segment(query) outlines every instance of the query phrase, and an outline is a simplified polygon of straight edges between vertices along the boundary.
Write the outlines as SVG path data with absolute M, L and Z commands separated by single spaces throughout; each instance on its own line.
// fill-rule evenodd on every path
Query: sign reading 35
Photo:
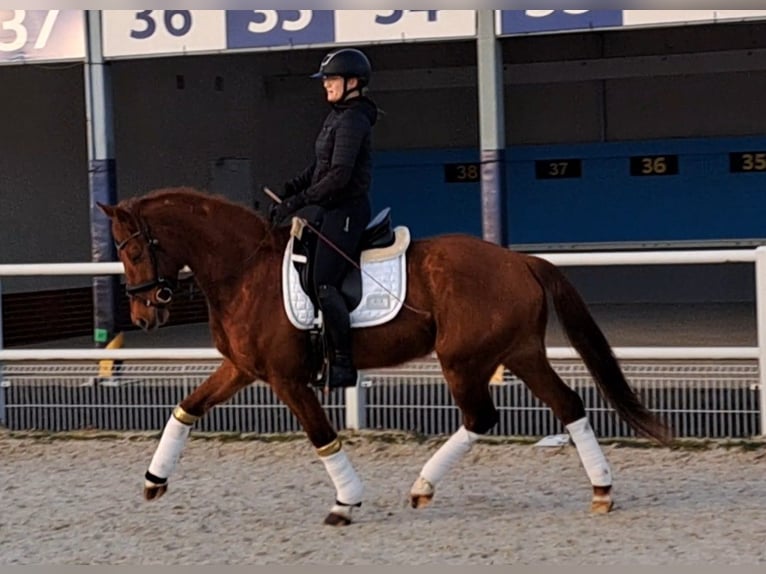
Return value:
M 330 44 L 335 40 L 333 11 L 329 10 L 227 10 L 226 15 L 228 48 L 241 48 L 322 44 Z
M 103 10 L 102 19 L 105 57 L 158 54 L 166 53 L 173 54 L 191 52 L 224 50 L 226 46 L 225 21 L 224 10 Z

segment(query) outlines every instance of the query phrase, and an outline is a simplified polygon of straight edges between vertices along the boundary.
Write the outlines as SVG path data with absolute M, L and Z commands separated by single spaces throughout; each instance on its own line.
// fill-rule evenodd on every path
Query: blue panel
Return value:
M 749 240 L 766 239 L 766 173 L 729 173 L 729 153 L 735 151 L 766 151 L 766 137 L 640 141 L 554 146 L 520 146 L 506 149 L 507 221 L 509 244 L 566 244 Z M 373 202 L 375 209 L 392 206 L 394 223 L 408 225 L 418 238 L 459 231 L 482 237 L 481 183 L 445 183 L 444 163 L 476 162 L 479 158 L 478 150 L 452 149 L 377 152 L 373 181 Z M 676 154 L 679 160 L 679 175 L 657 176 L 630 176 L 630 156 Z M 536 179 L 535 159 L 581 158 L 582 177 L 569 179 Z
M 545 32 L 612 27 L 620 27 L 623 22 L 622 10 L 589 10 L 585 11 L 579 10 L 574 11 L 560 10 L 502 10 L 501 15 L 501 34 L 517 34 L 539 32 Z
M 509 187 L 508 205 L 510 242 L 515 244 L 536 243 L 640 242 L 728 240 L 766 238 L 766 220 L 762 215 L 766 210 L 766 173 L 733 174 L 729 172 L 728 152 L 739 150 L 766 150 L 766 137 L 710 140 L 669 140 L 571 146 L 544 146 L 511 148 L 507 160 Z M 630 155 L 678 154 L 680 167 L 678 176 L 631 177 L 629 169 Z M 583 173 L 580 179 L 556 180 L 535 180 L 534 159 L 577 156 L 583 160 Z
M 117 256 L 111 231 L 111 222 L 95 203 L 98 202 L 109 205 L 117 204 L 115 160 L 111 159 L 92 159 L 90 163 L 89 176 L 91 212 L 92 262 L 116 261 Z M 117 295 L 120 279 L 116 276 L 98 276 L 93 278 L 94 308 L 94 342 L 104 344 L 114 337 L 117 313 Z
M 482 237 L 481 210 L 481 188 L 479 183 L 446 184 L 444 180 L 444 163 L 459 162 L 475 162 L 479 159 L 477 150 L 422 150 L 409 152 L 376 152 L 372 194 L 374 210 L 378 210 L 388 206 L 392 208 L 392 216 L 394 225 L 408 225 L 414 237 L 421 238 L 445 233 L 458 232 L 466 233 Z
M 296 45 L 333 43 L 335 37 L 334 24 L 334 14 L 332 10 L 226 10 L 227 32 L 227 47 L 234 48 L 269 47 Z

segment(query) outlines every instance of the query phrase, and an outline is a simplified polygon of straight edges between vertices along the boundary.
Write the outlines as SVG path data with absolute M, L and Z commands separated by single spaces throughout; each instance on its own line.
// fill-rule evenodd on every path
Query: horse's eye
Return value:
M 142 258 L 142 252 L 138 252 L 129 256 L 129 259 L 132 264 L 137 264 L 141 262 Z

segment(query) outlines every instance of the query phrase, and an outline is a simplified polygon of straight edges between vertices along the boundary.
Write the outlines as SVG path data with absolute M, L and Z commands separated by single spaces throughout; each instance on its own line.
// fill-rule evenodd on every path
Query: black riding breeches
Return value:
M 369 200 L 366 196 L 347 201 L 341 206 L 335 209 L 328 209 L 324 212 L 320 229 L 323 238 L 318 238 L 316 245 L 313 260 L 314 278 L 314 286 L 318 288 L 323 285 L 330 285 L 339 289 L 351 263 L 336 250 L 342 251 L 351 261 L 357 261 L 359 255 L 361 238 L 371 218 L 371 209 Z M 329 246 L 325 239 L 333 244 Z

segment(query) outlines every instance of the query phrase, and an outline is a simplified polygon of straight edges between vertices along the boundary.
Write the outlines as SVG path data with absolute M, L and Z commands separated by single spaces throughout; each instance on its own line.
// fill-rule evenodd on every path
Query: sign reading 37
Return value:
M 32 60 L 48 60 L 81 59 L 85 57 L 85 39 L 84 12 L 80 10 L 0 10 L 0 62 L 14 62 Z

